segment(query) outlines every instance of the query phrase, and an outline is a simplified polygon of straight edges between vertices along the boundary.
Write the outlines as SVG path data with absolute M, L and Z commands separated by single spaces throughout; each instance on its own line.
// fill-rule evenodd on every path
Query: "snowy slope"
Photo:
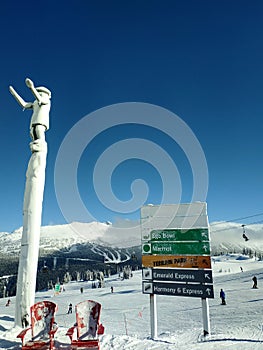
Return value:
M 98 289 L 91 289 L 91 282 L 73 282 L 65 285 L 66 290 L 58 296 L 54 296 L 52 291 L 37 293 L 36 300 L 52 300 L 58 304 L 58 311 L 56 317 L 59 327 L 56 338 L 57 343 L 60 349 L 69 349 L 69 341 L 65 335 L 66 329 L 74 324 L 74 314 L 67 314 L 68 302 L 75 304 L 86 299 L 94 299 L 102 304 L 101 320 L 105 328 L 105 333 L 101 338 L 101 350 L 167 350 L 178 349 L 182 350 L 197 349 L 207 350 L 236 349 L 263 349 L 263 317 L 262 313 L 263 301 L 262 293 L 263 281 L 262 263 L 240 255 L 233 254 L 213 258 L 215 299 L 209 299 L 211 327 L 211 334 L 204 343 L 202 339 L 202 324 L 201 303 L 199 298 L 163 296 L 157 296 L 158 316 L 158 339 L 150 340 L 149 301 L 149 296 L 141 293 L 141 271 L 135 272 L 132 279 L 121 281 L 118 276 L 113 276 L 106 280 L 106 288 Z M 6 299 L 0 299 L 0 349 L 19 349 L 19 343 L 16 337 L 19 330 L 13 328 L 15 299 L 11 298 L 11 306 L 5 307 Z M 220 287 L 225 290 L 227 306 L 220 305 L 219 294 Z M 254 273 L 258 278 L 259 289 L 252 289 L 252 277 Z M 110 286 L 114 286 L 114 294 L 110 293 Z M 84 287 L 84 293 L 80 294 L 80 287 Z M 243 272 L 239 269 L 242 265 Z

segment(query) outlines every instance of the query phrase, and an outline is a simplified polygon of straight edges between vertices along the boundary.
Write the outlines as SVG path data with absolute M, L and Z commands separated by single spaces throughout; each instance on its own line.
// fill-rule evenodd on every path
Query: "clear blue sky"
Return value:
M 46 174 L 46 183 L 43 207 L 43 225 L 66 223 L 57 202 L 54 180 L 54 170 L 59 148 L 64 138 L 74 125 L 91 112 L 113 104 L 132 102 L 152 104 L 166 109 L 179 116 L 193 132 L 201 145 L 206 159 L 209 176 L 209 185 L 207 198 L 209 221 L 226 220 L 248 216 L 263 212 L 262 200 L 263 100 L 263 2 L 259 0 L 249 1 L 240 0 L 132 1 L 66 1 L 24 2 L 4 0 L 1 4 L 0 22 L 1 48 L 0 110 L 1 116 L 1 160 L 0 183 L 1 200 L 0 231 L 11 231 L 22 226 L 22 208 L 27 164 L 30 156 L 28 132 L 31 112 L 22 110 L 9 93 L 8 86 L 12 84 L 26 100 L 32 101 L 32 96 L 25 84 L 25 78 L 29 77 L 38 85 L 47 86 L 52 92 L 51 128 L 46 134 L 49 149 Z M 170 155 L 176 165 L 182 184 L 181 202 L 190 202 L 193 185 L 191 165 L 177 143 L 158 130 L 132 122 L 131 117 L 131 124 L 111 128 L 96 136 L 83 152 L 77 174 L 80 197 L 97 221 L 113 221 L 120 217 L 138 218 L 138 210 L 127 214 L 115 212 L 100 202 L 92 185 L 92 175 L 98 157 L 115 142 L 132 138 L 149 139 Z M 157 170 L 143 158 L 134 158 L 117 165 L 112 178 L 112 190 L 120 200 L 129 200 L 131 182 L 136 179 L 145 179 L 149 188 L 149 195 L 146 202 L 158 204 L 162 201 L 162 178 L 159 174 L 162 164 Z M 103 170 L 97 185 L 104 184 Z M 70 188 L 72 183 L 65 183 L 65 188 Z M 83 217 L 73 219 L 85 221 Z

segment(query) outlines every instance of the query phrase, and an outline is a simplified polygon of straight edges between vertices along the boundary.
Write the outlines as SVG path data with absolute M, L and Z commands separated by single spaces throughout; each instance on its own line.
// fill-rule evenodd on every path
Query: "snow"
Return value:
M 197 298 L 169 296 L 157 296 L 158 322 L 157 339 L 150 339 L 150 314 L 149 295 L 142 294 L 141 289 L 142 282 L 141 271 L 134 272 L 132 278 L 123 281 L 116 275 L 105 280 L 105 288 L 95 289 L 91 288 L 92 282 L 72 282 L 65 285 L 65 290 L 55 297 L 52 290 L 36 293 L 36 301 L 50 300 L 58 304 L 56 318 L 59 328 L 56 334 L 55 339 L 60 349 L 69 349 L 69 339 L 65 334 L 68 328 L 75 324 L 75 314 L 67 314 L 68 305 L 70 302 L 74 305 L 89 298 L 102 303 L 101 321 L 105 328 L 105 334 L 100 337 L 101 350 L 143 350 L 200 349 L 205 350 L 218 349 L 263 349 L 263 317 L 262 313 L 263 299 L 262 291 L 263 281 L 262 262 L 237 254 L 231 254 L 213 257 L 213 268 L 215 299 L 209 299 L 211 330 L 210 336 L 203 340 L 203 332 L 201 300 Z M 20 349 L 20 342 L 16 337 L 20 330 L 14 327 L 15 297 L 11 297 L 11 306 L 5 307 L 7 299 L 0 299 L 0 349 Z M 220 305 L 219 292 L 222 287 L 225 291 L 227 306 Z M 257 276 L 259 289 L 252 289 L 252 278 L 255 274 Z M 114 293 L 110 291 L 110 286 L 114 286 Z M 79 291 L 82 286 L 85 292 Z
M 74 245 L 85 243 L 93 243 L 106 246 L 125 248 L 141 245 L 141 236 L 140 227 L 137 221 L 124 221 L 116 222 L 114 226 L 106 224 L 107 223 L 94 222 L 87 223 L 73 222 L 69 224 L 59 225 L 42 226 L 40 236 L 40 249 L 44 249 L 46 253 L 55 251 L 63 248 L 74 249 Z M 16 255 L 20 252 L 21 246 L 22 227 L 10 233 L 0 232 L 0 240 L 1 252 L 9 254 Z

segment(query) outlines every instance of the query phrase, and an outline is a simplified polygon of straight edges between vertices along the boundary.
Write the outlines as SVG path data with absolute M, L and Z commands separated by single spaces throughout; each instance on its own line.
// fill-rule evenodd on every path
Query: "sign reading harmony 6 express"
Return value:
M 149 282 L 143 281 L 143 294 L 157 294 L 161 295 L 180 296 L 192 297 L 207 298 L 214 298 L 214 293 L 212 285 L 198 284 L 186 284 L 176 283 L 156 282 L 158 281 Z

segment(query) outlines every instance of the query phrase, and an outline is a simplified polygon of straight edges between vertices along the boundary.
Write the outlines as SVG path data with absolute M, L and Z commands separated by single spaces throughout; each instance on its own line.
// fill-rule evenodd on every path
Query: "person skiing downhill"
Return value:
M 258 288 L 257 285 L 257 277 L 255 276 L 252 278 L 253 282 L 253 287 L 251 288 L 256 289 Z
M 68 312 L 66 313 L 69 313 L 67 314 L 72 313 L 72 303 L 70 303 L 68 308 Z
M 220 304 L 225 305 L 226 305 L 225 297 L 225 293 L 222 288 L 220 291 L 220 296 L 222 303 Z

